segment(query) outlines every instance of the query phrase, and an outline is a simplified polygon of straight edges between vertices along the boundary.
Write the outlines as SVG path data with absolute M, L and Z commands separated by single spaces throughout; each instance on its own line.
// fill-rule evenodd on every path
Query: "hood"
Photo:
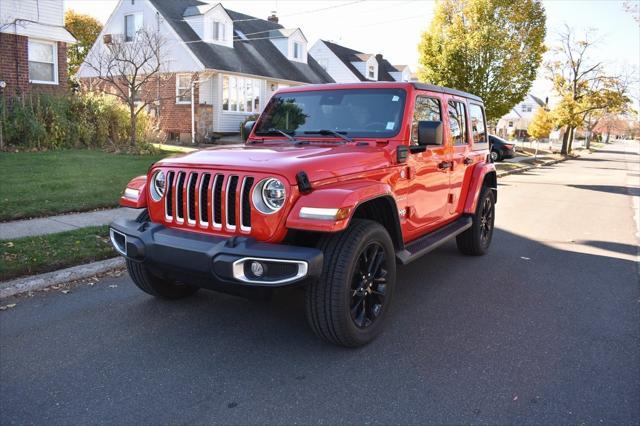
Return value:
M 303 171 L 307 174 L 311 182 L 387 167 L 391 164 L 390 150 L 387 146 L 383 147 L 369 145 L 365 146 L 357 146 L 353 144 L 337 145 L 283 145 L 258 144 L 250 145 L 209 148 L 177 157 L 168 158 L 161 160 L 155 164 L 178 167 L 190 167 L 217 168 L 230 171 L 235 170 L 247 172 L 251 171 L 267 173 L 283 176 L 293 185 L 296 181 L 296 174 Z

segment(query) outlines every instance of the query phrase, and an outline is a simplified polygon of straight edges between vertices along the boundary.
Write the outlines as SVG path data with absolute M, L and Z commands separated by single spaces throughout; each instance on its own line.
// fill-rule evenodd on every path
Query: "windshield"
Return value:
M 400 131 L 406 94 L 403 89 L 359 89 L 355 90 L 329 90 L 275 94 L 266 106 L 255 133 L 259 135 L 274 134 L 274 128 L 292 135 L 330 135 L 329 131 L 338 132 L 349 137 L 363 137 L 386 138 L 395 136 Z

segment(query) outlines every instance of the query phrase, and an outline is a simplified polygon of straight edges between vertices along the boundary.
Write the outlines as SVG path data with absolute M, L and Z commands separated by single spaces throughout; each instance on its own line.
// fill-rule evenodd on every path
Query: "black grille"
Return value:
M 230 226 L 236 226 L 236 195 L 238 180 L 238 176 L 232 175 L 229 179 L 229 184 L 228 184 L 226 197 L 227 201 L 227 210 L 226 208 L 227 224 Z
M 178 175 L 176 189 L 176 216 L 179 220 L 184 218 L 184 214 L 183 193 L 184 188 L 185 172 L 179 172 Z
M 165 206 L 166 216 L 171 217 L 173 216 L 173 190 L 174 172 L 167 172 L 167 184 L 165 189 L 166 193 L 166 202 Z
M 222 192 L 224 175 L 217 175 L 216 178 L 214 192 L 214 222 L 221 225 L 222 219 Z
M 200 188 L 200 194 L 199 192 L 200 202 L 199 208 L 200 210 L 200 217 L 202 222 L 208 222 L 208 197 L 209 191 L 208 191 L 211 175 L 207 173 L 203 174 L 202 181 Z
M 247 228 L 251 227 L 251 208 L 250 199 L 251 189 L 254 181 L 254 177 L 246 177 L 244 180 L 242 195 L 242 210 L 241 225 Z
M 196 210 L 195 206 L 196 194 L 197 173 L 192 173 L 189 178 L 188 185 L 188 218 L 191 222 L 196 220 Z

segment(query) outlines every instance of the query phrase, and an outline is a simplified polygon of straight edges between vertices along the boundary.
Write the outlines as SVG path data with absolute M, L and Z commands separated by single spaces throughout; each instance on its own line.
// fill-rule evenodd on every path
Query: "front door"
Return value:
M 449 149 L 445 141 L 442 146 L 429 146 L 422 152 L 409 153 L 408 164 L 410 172 L 408 194 L 407 240 L 411 240 L 436 227 L 448 218 L 447 201 L 449 190 L 449 179 L 448 164 L 451 157 Z M 418 121 L 442 121 L 442 99 L 433 95 L 417 95 L 415 100 L 411 139 L 411 146 L 418 147 L 417 127 Z

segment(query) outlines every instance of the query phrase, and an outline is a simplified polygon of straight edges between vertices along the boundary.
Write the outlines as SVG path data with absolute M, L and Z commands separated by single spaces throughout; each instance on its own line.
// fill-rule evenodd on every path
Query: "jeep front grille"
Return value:
M 169 223 L 185 224 L 204 228 L 223 229 L 230 232 L 235 232 L 238 228 L 243 232 L 251 232 L 251 192 L 255 181 L 255 177 L 230 174 L 189 171 L 167 171 L 167 193 L 164 201 L 165 221 Z

